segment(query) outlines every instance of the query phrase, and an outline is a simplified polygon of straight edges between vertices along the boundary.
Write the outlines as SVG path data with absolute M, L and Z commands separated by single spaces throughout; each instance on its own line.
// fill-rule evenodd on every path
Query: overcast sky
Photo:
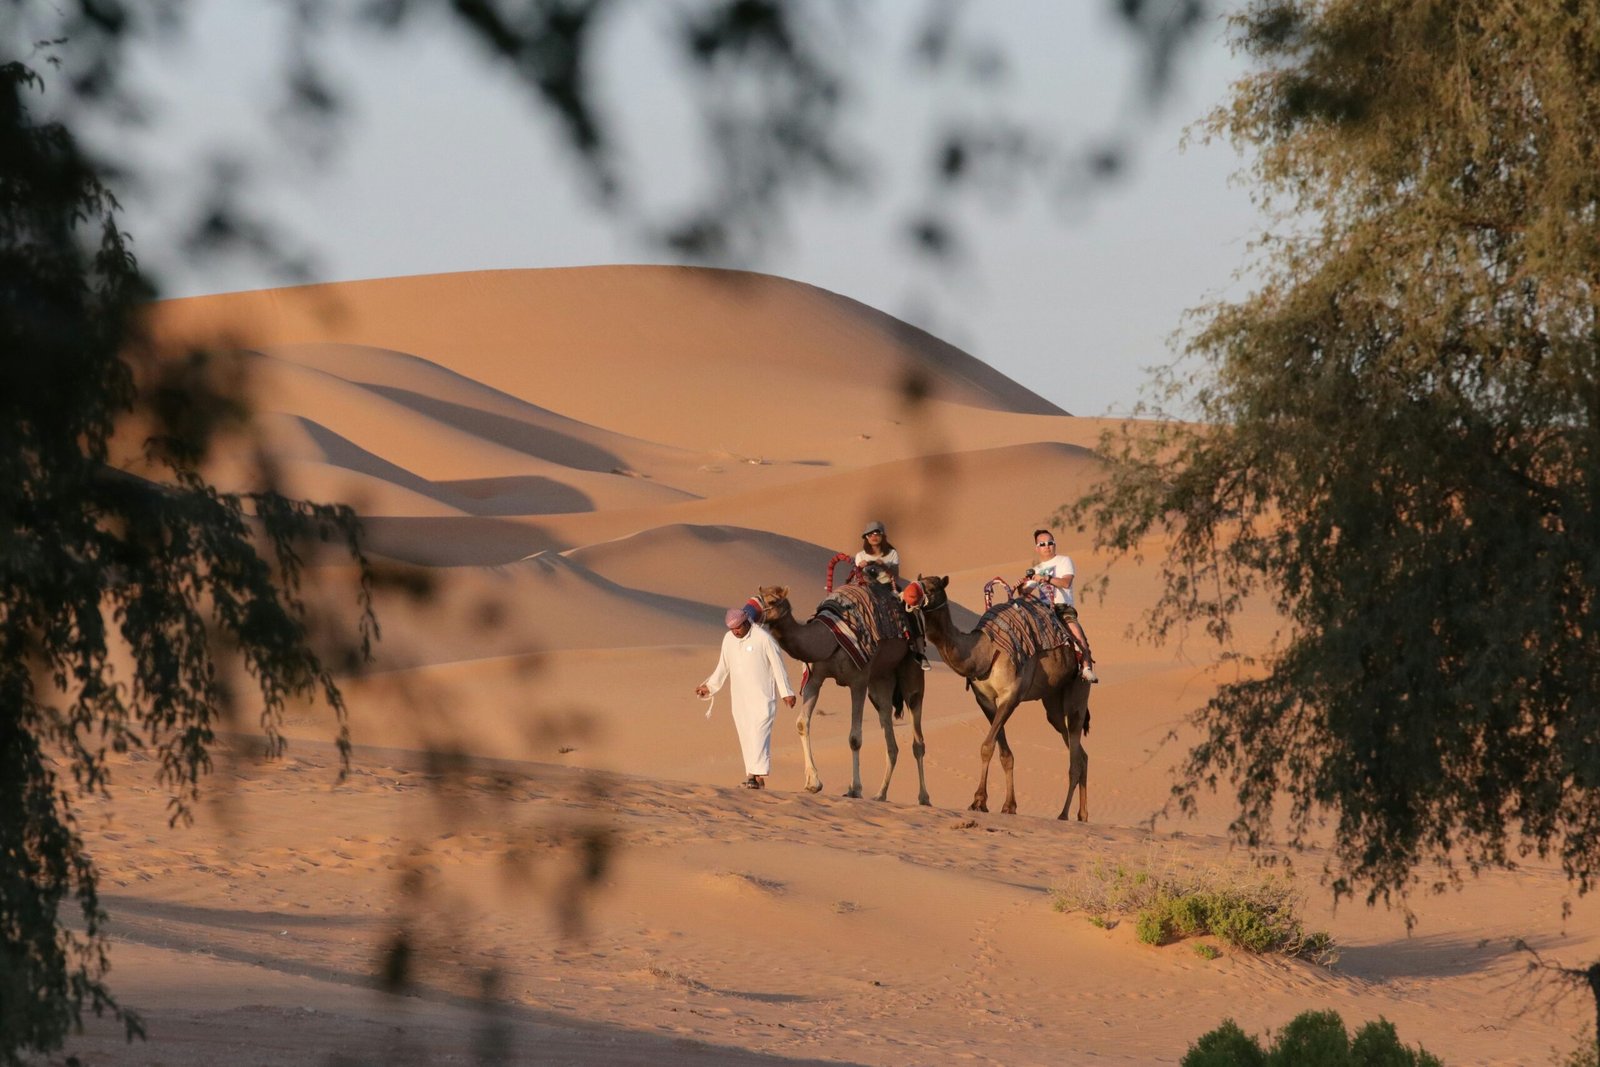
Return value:
M 1105 0 L 995 0 L 969 5 L 970 24 L 1009 55 L 1008 74 L 987 102 L 1049 125 L 1063 141 L 1089 149 L 1118 137 L 1131 146 L 1130 167 L 1114 180 L 1065 199 L 1024 192 L 962 210 L 970 254 L 956 270 L 937 270 L 908 254 L 900 224 L 928 188 L 925 149 L 933 118 L 972 101 L 908 73 L 909 2 L 870 3 L 858 55 L 866 92 L 849 132 L 871 153 L 873 181 L 865 193 L 810 196 L 787 217 L 783 239 L 743 266 L 815 284 L 903 317 L 958 345 L 1075 414 L 1121 413 L 1133 407 L 1150 366 L 1171 359 L 1170 340 L 1185 311 L 1227 290 L 1260 221 L 1245 190 L 1229 181 L 1243 163 L 1227 146 L 1178 146 L 1183 129 L 1219 102 L 1243 69 L 1222 43 L 1219 26 L 1181 57 L 1173 86 L 1153 111 L 1141 93 L 1139 56 Z M 125 199 L 138 253 L 172 296 L 283 285 L 285 277 L 259 258 L 192 264 L 175 248 L 179 211 L 218 154 L 240 159 L 252 201 L 305 252 L 317 281 L 484 269 L 668 261 L 661 249 L 597 209 L 550 119 L 467 42 L 431 21 L 396 39 L 364 32 L 329 37 L 322 49 L 346 106 L 337 139 L 313 160 L 269 117 L 284 64 L 278 5 L 201 0 L 184 36 L 144 52 L 136 66 L 150 119 L 148 128 L 123 143 L 149 178 Z M 615 112 L 631 172 L 653 204 L 677 203 L 695 183 L 704 159 L 676 71 L 662 42 L 661 8 L 641 5 L 604 38 L 601 89 Z

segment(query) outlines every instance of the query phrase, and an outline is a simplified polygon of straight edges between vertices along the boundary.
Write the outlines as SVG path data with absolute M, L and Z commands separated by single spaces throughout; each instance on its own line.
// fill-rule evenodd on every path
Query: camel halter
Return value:
M 921 579 L 908 583 L 900 593 L 900 599 L 903 607 L 909 612 L 920 612 L 926 607 L 929 594 Z M 907 598 L 915 588 L 916 592 L 916 604 L 907 604 Z
M 944 589 L 932 590 L 920 579 L 915 584 L 922 590 L 921 602 L 915 610 L 920 611 L 937 608 L 940 604 L 933 604 L 932 597 L 937 593 L 941 598 L 941 604 L 948 602 L 948 594 Z

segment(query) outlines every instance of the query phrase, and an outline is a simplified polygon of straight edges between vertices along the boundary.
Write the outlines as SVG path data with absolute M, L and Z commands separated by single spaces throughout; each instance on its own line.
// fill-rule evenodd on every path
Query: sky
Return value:
M 1226 48 L 1218 24 L 1182 55 L 1166 94 L 1152 107 L 1131 36 L 1110 14 L 1110 0 L 988 0 L 970 5 L 965 25 L 1008 57 L 1007 75 L 983 94 L 914 77 L 906 57 L 916 3 L 879 0 L 862 5 L 865 20 L 849 51 L 864 92 L 845 130 L 871 161 L 869 188 L 847 193 L 817 190 L 798 199 L 784 217 L 780 237 L 736 266 L 808 282 L 897 315 L 959 346 L 1076 415 L 1123 414 L 1135 407 L 1151 366 L 1170 362 L 1186 310 L 1245 290 L 1235 276 L 1262 221 L 1238 175 L 1245 161 L 1226 145 L 1180 144 L 1185 129 L 1219 103 L 1245 68 Z M 306 263 L 309 279 L 327 281 L 467 270 L 671 261 L 661 247 L 599 207 L 554 124 L 511 79 L 440 21 L 423 19 L 399 37 L 354 30 L 331 31 L 317 45 L 344 106 L 333 136 L 307 136 L 273 117 L 285 57 L 280 6 L 197 0 L 183 33 L 141 50 L 132 68 L 146 122 L 105 127 L 93 133 L 143 176 L 122 195 L 137 253 L 170 297 L 270 287 L 294 280 L 264 256 L 199 261 L 180 248 L 185 209 L 227 158 L 251 203 Z M 1047 127 L 1067 146 L 1089 150 L 1115 137 L 1127 146 L 1129 165 L 1113 179 L 1062 197 L 1024 188 L 961 206 L 966 254 L 956 267 L 937 267 L 909 253 L 901 223 L 927 196 L 929 134 L 939 116 L 1004 108 Z M 639 4 L 602 37 L 597 82 L 643 202 L 663 208 L 699 188 L 706 159 L 682 83 L 663 43 L 664 4 Z

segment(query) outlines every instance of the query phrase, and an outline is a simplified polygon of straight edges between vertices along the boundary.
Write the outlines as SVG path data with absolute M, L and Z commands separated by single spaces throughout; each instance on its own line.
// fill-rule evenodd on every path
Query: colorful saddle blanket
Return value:
M 908 619 L 898 598 L 891 593 L 877 592 L 866 586 L 848 585 L 839 588 L 819 604 L 814 618 L 824 623 L 834 635 L 840 646 L 858 668 L 865 668 L 882 640 L 905 637 L 908 629 Z
M 1015 668 L 1020 668 L 1030 657 L 1053 648 L 1072 645 L 1071 634 L 1049 606 L 1035 599 L 1023 598 L 992 607 L 978 621 L 978 630 L 990 639 L 1003 655 L 1007 655 Z

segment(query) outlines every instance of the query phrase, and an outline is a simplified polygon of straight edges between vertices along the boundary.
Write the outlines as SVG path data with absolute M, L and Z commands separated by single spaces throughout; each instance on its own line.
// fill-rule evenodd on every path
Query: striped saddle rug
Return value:
M 1058 647 L 1067 646 L 1077 650 L 1068 630 L 1049 606 L 1035 599 L 1024 598 L 995 606 L 979 618 L 977 628 L 1018 668 L 1034 655 Z
M 858 668 L 865 668 L 881 641 L 888 639 L 901 638 L 907 634 L 909 621 L 899 598 L 888 592 L 875 592 L 870 586 L 846 585 L 837 589 L 819 604 L 814 618 L 828 627 L 846 654 Z

